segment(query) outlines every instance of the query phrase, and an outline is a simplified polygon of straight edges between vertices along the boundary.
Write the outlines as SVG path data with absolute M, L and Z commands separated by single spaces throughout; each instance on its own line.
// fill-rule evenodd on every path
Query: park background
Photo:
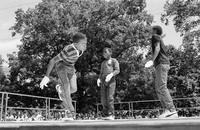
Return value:
M 88 111 L 96 109 L 96 104 L 100 102 L 100 93 L 98 88 L 96 82 L 100 69 L 100 65 L 103 60 L 100 52 L 105 45 L 105 41 L 109 39 L 113 50 L 113 57 L 117 58 L 120 63 L 121 72 L 117 77 L 117 85 L 115 98 L 115 102 L 150 100 L 157 99 L 154 88 L 154 77 L 153 68 L 145 69 L 144 65 L 150 57 L 151 50 L 150 45 L 150 39 L 151 35 L 150 30 L 151 26 L 157 24 L 161 24 L 166 35 L 163 40 L 172 39 L 167 43 L 168 53 L 170 58 L 171 66 L 168 79 L 168 86 L 173 98 L 197 97 L 193 100 L 180 101 L 175 103 L 177 107 L 194 107 L 199 105 L 199 83 L 200 79 L 199 56 L 199 10 L 200 2 L 197 0 L 177 0 L 165 1 L 162 13 L 156 9 L 156 15 L 151 14 L 148 10 L 148 2 L 144 0 L 112 0 L 108 1 L 100 0 L 44 0 L 39 2 L 33 3 L 35 6 L 25 9 L 15 9 L 15 23 L 9 27 L 11 37 L 21 40 L 16 52 L 10 52 L 6 57 L 1 58 L 1 69 L 0 88 L 1 92 L 9 92 L 32 95 L 51 97 L 57 98 L 58 96 L 55 87 L 57 80 L 55 72 L 52 73 L 52 82 L 43 90 L 39 89 L 39 84 L 46 71 L 49 60 L 60 52 L 66 44 L 70 44 L 72 34 L 78 31 L 85 33 L 88 39 L 88 49 L 76 64 L 78 79 L 78 92 L 72 95 L 73 99 L 77 101 L 77 112 L 82 113 L 88 113 Z M 11 101 L 16 106 L 21 106 L 26 107 L 31 106 L 35 107 L 41 105 L 38 100 L 31 102 L 25 99 L 20 101 L 14 97 Z M 172 26 L 176 32 L 176 37 L 173 36 L 169 37 L 166 31 L 169 26 Z M 2 65 L 6 63 L 9 67 L 9 73 L 4 73 Z M 143 107 L 156 107 L 151 105 L 139 105 L 137 109 Z M 9 45 L 11 48 L 17 44 Z M 155 21 L 161 20 L 155 23 Z

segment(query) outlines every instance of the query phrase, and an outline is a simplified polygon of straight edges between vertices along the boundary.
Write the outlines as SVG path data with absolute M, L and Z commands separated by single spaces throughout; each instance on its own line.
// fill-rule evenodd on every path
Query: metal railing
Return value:
M 14 110 L 37 110 L 44 111 L 45 113 L 45 118 L 46 120 L 50 119 L 50 116 L 51 112 L 58 111 L 65 111 L 62 109 L 57 109 L 53 107 L 54 108 L 50 107 L 54 104 L 55 101 L 60 101 L 60 99 L 56 98 L 46 97 L 30 95 L 13 93 L 5 92 L 0 92 L 0 121 L 5 120 L 6 120 L 8 112 L 9 109 Z M 126 111 L 128 112 L 128 116 L 131 117 L 135 116 L 134 115 L 134 112 L 143 111 L 156 111 L 159 113 L 162 109 L 159 100 L 141 100 L 143 101 L 138 101 L 120 102 L 114 103 L 115 109 L 115 111 L 120 111 L 118 110 Z M 176 98 L 172 100 L 176 103 L 176 108 L 177 110 L 186 109 L 196 109 L 200 111 L 200 97 L 190 97 L 186 98 Z M 33 98 L 34 100 L 39 99 L 37 100 L 42 100 L 43 105 L 39 107 L 37 105 L 33 105 L 36 107 L 27 107 L 27 104 L 23 105 L 13 105 L 12 103 L 15 102 L 12 97 L 16 98 L 16 101 L 24 100 L 23 98 Z M 189 107 L 185 106 L 186 104 L 183 106 L 179 106 L 180 99 L 181 100 L 185 100 L 189 101 L 190 99 L 190 102 L 192 105 L 191 101 L 192 101 L 196 102 L 193 104 L 198 104 L 195 106 L 191 106 L 189 103 Z M 99 117 L 100 113 L 100 108 L 101 104 L 99 102 L 97 105 L 97 114 Z M 73 101 L 74 106 L 76 112 L 76 101 Z M 32 101 L 29 99 L 28 99 L 28 101 Z M 11 104 L 9 101 L 12 101 L 12 102 Z M 33 102 L 29 103 L 32 104 L 33 104 Z
M 128 113 L 129 117 L 133 117 L 134 116 L 133 113 L 139 111 L 156 111 L 160 114 L 161 110 L 162 112 L 163 110 L 161 107 L 160 101 L 158 100 L 144 100 L 140 101 L 136 101 L 122 102 L 115 102 L 114 104 L 115 112 L 120 110 L 120 108 L 124 111 L 128 111 Z M 200 112 L 200 98 L 199 96 L 197 97 L 180 98 L 174 98 L 173 100 L 177 110 L 178 111 L 182 109 L 198 109 Z M 188 105 L 191 107 L 183 106 L 185 107 L 181 107 L 179 106 L 177 101 L 181 102 L 179 101 L 182 100 L 199 100 L 197 104 L 199 105 L 197 106 L 191 106 L 192 103 Z M 102 110 L 102 105 L 103 104 L 99 103 L 97 105 L 97 115 L 100 116 L 100 105 Z M 152 107 L 154 108 L 150 108 L 150 105 L 154 106 Z M 144 108 L 141 108 L 142 107 Z
M 1 100 L 0 105 L 1 103 L 0 110 L 0 121 L 6 120 L 8 112 L 8 109 L 23 110 L 36 110 L 45 111 L 45 119 L 48 120 L 50 116 L 50 112 L 55 111 L 64 111 L 63 109 L 59 109 L 51 108 L 51 105 L 53 105 L 52 101 L 60 101 L 60 99 L 56 98 L 46 97 L 38 96 L 23 94 L 14 93 L 4 92 L 0 92 L 0 96 Z M 43 100 L 41 101 L 44 105 L 40 107 L 39 109 L 37 105 L 34 107 L 28 107 L 16 106 L 10 103 L 9 104 L 9 99 L 10 101 L 12 96 L 14 96 L 14 98 L 16 98 L 20 97 L 20 99 L 16 99 L 19 101 L 23 97 L 29 98 L 32 98 L 39 100 Z M 76 111 L 76 101 L 72 101 L 74 105 L 75 109 L 75 113 Z M 30 99 L 28 100 L 32 101 Z

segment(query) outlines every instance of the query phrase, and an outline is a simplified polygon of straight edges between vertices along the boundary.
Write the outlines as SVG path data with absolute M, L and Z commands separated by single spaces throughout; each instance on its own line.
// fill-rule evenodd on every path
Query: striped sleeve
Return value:
M 78 54 L 76 49 L 75 49 L 73 45 L 69 45 L 67 46 L 61 51 L 59 55 L 62 59 L 63 61 L 71 63 L 75 63 L 78 58 Z

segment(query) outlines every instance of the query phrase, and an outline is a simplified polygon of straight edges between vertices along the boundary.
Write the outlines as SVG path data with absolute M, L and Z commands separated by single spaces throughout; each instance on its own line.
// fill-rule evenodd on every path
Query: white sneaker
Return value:
M 114 120 L 115 119 L 113 115 L 110 115 L 110 116 L 103 118 L 106 120 Z
M 56 87 L 57 92 L 59 93 L 63 92 L 61 90 L 61 88 L 60 84 L 57 84 Z
M 169 110 L 165 110 L 159 117 L 160 119 L 165 118 L 178 118 L 178 116 L 177 111 L 171 112 Z
M 61 97 L 62 90 L 61 89 L 61 85 L 59 84 L 57 84 L 55 88 L 56 88 L 56 90 L 58 93 L 59 98 L 62 102 L 63 101 Z
M 61 119 L 63 120 L 61 121 L 73 121 L 75 119 L 72 117 L 65 117 Z
M 61 119 L 64 121 L 71 121 L 75 120 L 76 117 L 74 112 L 71 112 L 67 110 L 65 112 L 65 117 Z

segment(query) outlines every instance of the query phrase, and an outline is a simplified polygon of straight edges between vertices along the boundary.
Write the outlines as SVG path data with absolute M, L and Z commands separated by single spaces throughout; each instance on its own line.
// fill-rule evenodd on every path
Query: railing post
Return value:
M 129 118 L 130 116 L 131 108 L 130 103 L 131 102 L 128 102 L 129 108 Z
M 76 117 L 76 113 L 77 115 L 76 110 L 77 105 L 76 104 L 76 100 L 75 102 L 75 106 L 74 104 L 75 108 L 75 119 Z
M 48 99 L 48 120 L 50 117 L 50 99 Z
M 5 104 L 6 102 L 5 107 L 5 111 L 4 118 L 6 122 L 7 111 L 8 105 L 8 93 L 6 93 L 6 100 Z
M 132 109 L 131 107 L 132 113 L 132 118 L 133 116 L 133 102 L 131 103 Z
M 47 121 L 50 117 L 50 99 L 48 98 L 46 98 L 46 119 Z
M 48 118 L 48 99 L 46 97 L 46 108 L 45 106 L 46 112 L 46 121 Z
M 97 115 L 99 118 L 99 104 L 97 102 Z
M 4 100 L 4 93 L 2 93 L 1 106 L 1 110 L 0 121 L 2 121 L 3 114 L 3 110 L 4 106 L 3 108 Z

